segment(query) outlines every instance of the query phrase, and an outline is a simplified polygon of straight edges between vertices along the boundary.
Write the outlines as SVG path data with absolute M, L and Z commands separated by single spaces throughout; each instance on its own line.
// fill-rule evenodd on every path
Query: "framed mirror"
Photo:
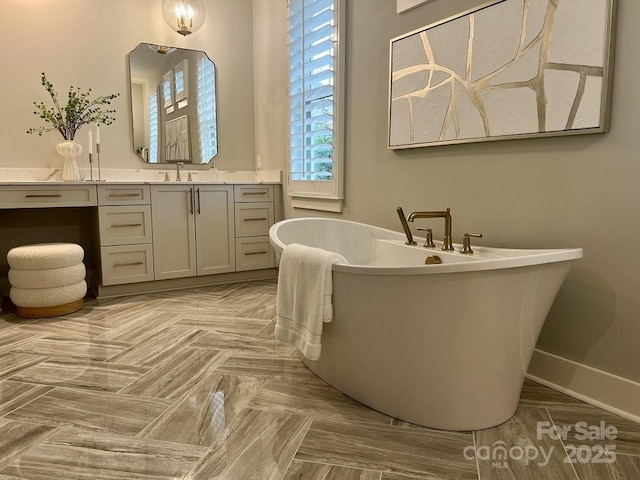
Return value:
M 182 162 L 192 164 L 208 164 L 218 152 L 215 66 L 205 53 L 201 51 L 142 43 L 129 53 L 129 68 L 131 88 L 131 104 L 134 150 L 145 162 L 156 164 Z

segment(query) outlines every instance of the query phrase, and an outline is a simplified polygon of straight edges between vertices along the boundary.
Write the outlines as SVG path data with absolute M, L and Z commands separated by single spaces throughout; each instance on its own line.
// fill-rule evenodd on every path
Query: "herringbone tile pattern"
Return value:
M 82 311 L 60 318 L 25 320 L 6 312 L 0 313 L 0 480 L 144 479 L 323 480 L 454 480 L 601 479 L 634 480 L 640 477 L 640 426 L 528 381 L 517 414 L 502 426 L 476 432 L 444 432 L 411 425 L 365 407 L 324 383 L 303 365 L 293 348 L 274 339 L 276 283 L 267 281 L 143 295 L 101 301 L 89 300 Z M 597 426 L 601 420 L 616 427 L 619 435 L 612 443 L 615 458 L 600 455 L 607 441 L 589 440 L 578 444 L 539 433 L 539 424 L 572 426 L 582 421 Z M 500 458 L 498 446 L 503 446 L 508 455 Z

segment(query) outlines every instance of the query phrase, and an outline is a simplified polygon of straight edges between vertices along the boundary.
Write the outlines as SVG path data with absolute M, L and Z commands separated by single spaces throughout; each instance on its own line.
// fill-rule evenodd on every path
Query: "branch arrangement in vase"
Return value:
M 115 109 L 110 109 L 103 107 L 112 103 L 110 102 L 121 94 L 117 93 L 98 97 L 93 100 L 89 99 L 91 88 L 84 92 L 78 87 L 70 87 L 68 93 L 68 102 L 63 108 L 58 101 L 58 95 L 53 85 L 42 72 L 41 83 L 49 94 L 53 103 L 53 107 L 48 107 L 42 102 L 33 102 L 36 108 L 34 114 L 49 124 L 34 128 L 27 129 L 27 133 L 40 135 L 50 131 L 57 130 L 65 140 L 73 140 L 79 128 L 86 124 L 109 125 L 115 121 Z

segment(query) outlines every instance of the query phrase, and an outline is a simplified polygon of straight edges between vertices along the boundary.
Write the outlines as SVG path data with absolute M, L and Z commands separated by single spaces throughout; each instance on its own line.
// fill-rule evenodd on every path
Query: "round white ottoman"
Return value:
M 79 245 L 68 243 L 50 243 L 23 246 L 14 248 L 8 252 L 7 259 L 10 268 L 8 276 L 11 287 L 10 292 L 10 298 L 15 305 L 17 315 L 27 318 L 36 318 L 49 317 L 71 313 L 81 309 L 87 289 L 85 280 L 86 270 L 83 263 L 84 251 Z

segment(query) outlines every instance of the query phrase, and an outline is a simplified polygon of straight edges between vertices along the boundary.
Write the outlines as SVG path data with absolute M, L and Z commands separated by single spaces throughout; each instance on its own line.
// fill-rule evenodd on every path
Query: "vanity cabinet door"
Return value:
M 235 227 L 236 237 L 268 236 L 269 228 L 274 224 L 274 207 L 272 202 L 260 202 L 258 203 L 237 203 L 235 206 Z
M 196 251 L 194 189 L 194 185 L 172 185 L 153 186 L 151 193 L 152 219 L 155 279 L 160 280 L 196 276 Z
M 102 284 L 106 286 L 127 284 L 152 281 L 154 279 L 152 253 L 152 244 L 133 245 L 118 245 L 101 247 Z
M 150 189 L 148 185 L 107 185 L 97 185 L 98 205 L 148 205 L 150 202 Z
M 100 242 L 101 246 L 125 245 L 130 244 L 152 244 L 151 216 L 151 209 L 149 205 L 136 205 L 130 206 L 126 206 L 113 206 L 99 207 L 98 211 Z
M 236 270 L 240 271 L 257 270 L 270 268 L 274 268 L 274 251 L 269 242 L 268 237 L 262 236 L 256 237 L 245 237 L 236 239 Z
M 234 209 L 233 196 L 233 187 L 229 186 L 192 184 L 190 185 L 170 185 L 154 186 L 151 193 L 154 252 L 155 280 L 161 280 L 223 273 L 235 271 Z
M 97 205 L 97 198 L 96 187 L 93 185 L 81 185 L 77 184 L 65 185 L 48 185 L 44 181 L 41 185 L 16 185 L 0 186 L 0 209 L 28 208 L 71 207 L 89 207 Z
M 221 185 L 195 185 L 196 210 L 195 215 L 196 220 L 197 270 L 197 275 L 206 275 L 223 273 L 235 271 L 234 209 L 233 194 L 233 187 Z
M 236 185 L 234 197 L 236 203 L 249 202 L 273 202 L 274 198 L 273 193 L 273 185 Z

